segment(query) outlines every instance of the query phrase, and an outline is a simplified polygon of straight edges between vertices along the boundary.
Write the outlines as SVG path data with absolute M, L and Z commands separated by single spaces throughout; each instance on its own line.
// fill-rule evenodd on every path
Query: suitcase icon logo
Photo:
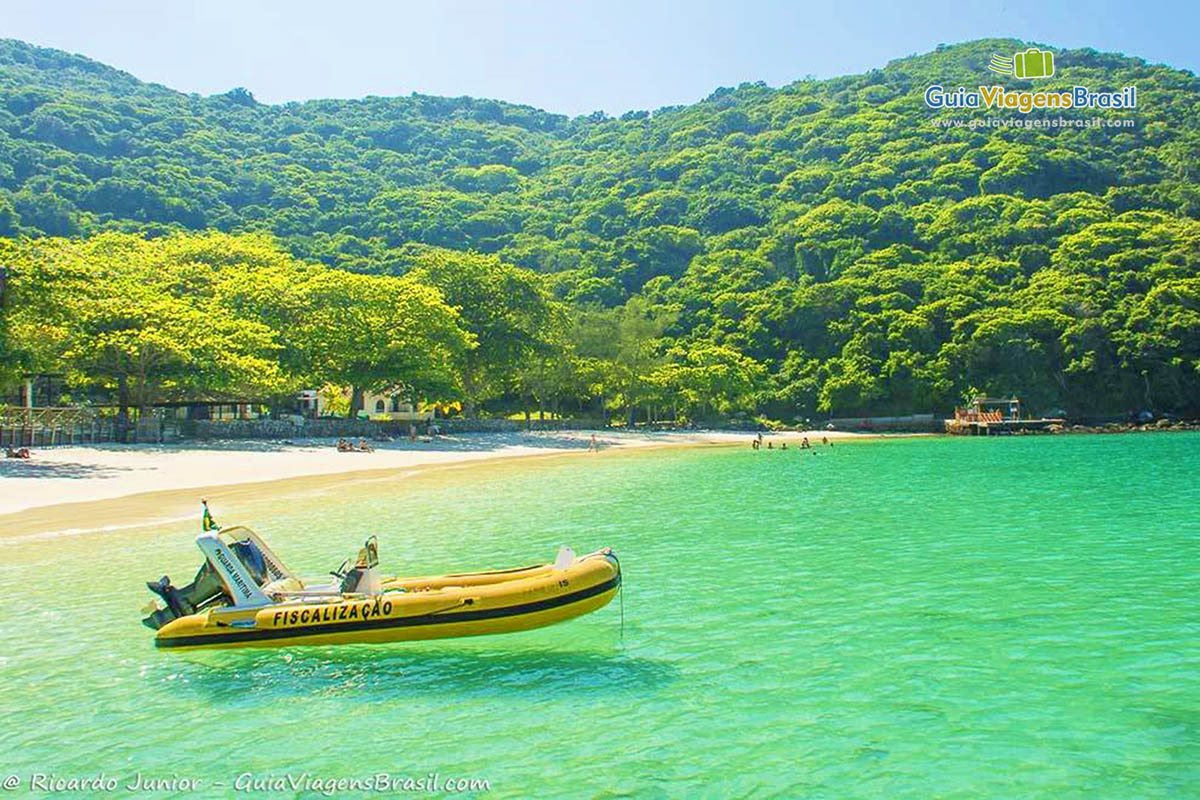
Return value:
M 1054 58 L 1052 52 L 1039 50 L 1038 48 L 1030 48 L 1025 51 L 1016 53 L 1010 58 L 993 54 L 988 66 L 990 70 L 1002 74 L 1011 75 L 1021 79 L 1045 78 L 1054 76 Z

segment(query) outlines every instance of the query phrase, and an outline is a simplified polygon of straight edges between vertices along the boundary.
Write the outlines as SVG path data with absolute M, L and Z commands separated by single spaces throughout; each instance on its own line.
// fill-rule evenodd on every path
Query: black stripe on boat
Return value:
M 156 647 L 182 647 L 230 643 L 240 643 L 275 639 L 292 638 L 390 628 L 455 623 L 522 615 L 551 609 L 579 602 L 619 587 L 622 578 L 619 574 L 610 579 L 573 593 L 525 604 L 452 613 L 430 614 L 332 624 L 313 625 L 245 631 L 241 633 L 226 633 L 160 638 L 155 638 Z

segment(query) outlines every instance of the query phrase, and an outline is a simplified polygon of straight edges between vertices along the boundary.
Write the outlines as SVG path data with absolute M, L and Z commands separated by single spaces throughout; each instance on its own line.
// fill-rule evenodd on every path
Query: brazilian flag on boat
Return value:
M 210 512 L 206 501 L 202 501 L 203 508 L 202 527 L 202 531 L 206 532 L 219 530 L 219 526 L 213 518 Z

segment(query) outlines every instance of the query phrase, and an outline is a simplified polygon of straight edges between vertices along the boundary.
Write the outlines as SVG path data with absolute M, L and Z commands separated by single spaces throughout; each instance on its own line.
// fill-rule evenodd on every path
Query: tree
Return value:
M 646 405 L 660 394 L 661 385 L 651 378 L 665 360 L 661 338 L 675 320 L 675 315 L 667 310 L 653 307 L 642 298 L 632 298 L 628 303 L 614 312 L 615 346 L 611 351 L 613 358 L 613 383 L 617 393 L 616 400 L 624 406 L 627 416 L 627 424 L 633 427 L 637 408 Z
M 7 274 L 0 312 L 0 381 L 14 381 L 24 375 L 54 371 L 68 338 L 67 324 L 71 316 L 65 299 L 85 290 L 88 283 L 87 274 L 58 256 L 63 242 L 33 244 L 27 241 L 0 240 L 0 264 L 5 267 Z
M 271 329 L 259 322 L 225 316 L 210 305 L 206 307 L 151 291 L 133 281 L 107 283 L 102 291 L 72 303 L 72 320 L 68 328 L 69 343 L 61 355 L 72 385 L 95 386 L 114 392 L 122 419 L 130 406 L 145 409 L 166 399 L 189 400 L 268 397 L 282 386 L 282 376 L 273 356 L 277 346 Z
M 738 410 L 753 410 L 754 393 L 760 388 L 766 372 L 761 364 L 729 347 L 702 343 L 685 348 L 673 348 L 667 355 L 673 360 L 657 369 L 650 378 L 650 383 L 666 389 L 671 397 L 686 412 L 704 417 L 710 413 L 725 415 Z
M 457 310 L 463 327 L 474 339 L 476 347 L 461 350 L 458 362 L 461 370 L 465 412 L 472 415 L 483 400 L 501 394 L 527 359 L 553 352 L 556 341 L 555 331 L 561 320 L 562 310 L 549 294 L 541 277 L 531 271 L 503 263 L 498 258 L 471 253 L 457 253 L 438 250 L 422 255 L 417 260 L 419 266 L 408 276 L 413 282 L 437 288 L 448 304 Z
M 472 345 L 472 338 L 459 326 L 459 315 L 445 303 L 437 290 L 405 278 L 355 274 L 300 264 L 287 258 L 262 261 L 250 269 L 245 262 L 221 275 L 214 288 L 222 304 L 267 322 L 278 334 L 282 347 L 279 361 L 293 383 L 319 387 L 329 384 L 351 388 L 352 399 L 347 412 L 352 415 L 361 410 L 364 393 L 404 384 L 434 399 L 447 400 L 457 396 L 460 388 L 455 364 Z
M 143 408 L 168 399 L 214 399 L 228 397 L 264 396 L 278 390 L 283 378 L 274 357 L 278 347 L 273 331 L 261 322 L 228 314 L 211 296 L 173 294 L 155 274 L 153 253 L 161 245 L 133 237 L 109 236 L 86 242 L 68 241 L 24 242 L 8 251 L 20 280 L 10 324 L 12 338 L 18 342 L 25 370 L 64 372 L 73 385 L 95 387 L 112 393 L 124 420 L 130 407 Z
M 306 354 L 309 373 L 322 381 L 352 387 L 351 416 L 362 410 L 364 392 L 401 384 L 428 397 L 444 400 L 453 396 L 458 388 L 454 366 L 471 348 L 472 338 L 459 327 L 459 315 L 445 304 L 437 290 L 404 279 L 323 271 L 315 274 L 297 288 L 304 310 L 290 340 Z
M 363 391 L 402 383 L 443 400 L 457 393 L 456 363 L 472 339 L 458 325 L 458 314 L 444 303 L 437 290 L 406 279 L 352 274 L 297 262 L 263 236 L 181 235 L 152 240 L 111 233 L 88 241 L 45 240 L 7 247 L 19 275 L 14 313 L 5 317 L 9 335 L 18 344 L 19 362 L 26 371 L 65 371 L 73 384 L 112 391 L 124 417 L 128 406 L 143 408 L 165 400 L 267 399 L 288 394 L 306 384 L 320 387 L 330 383 L 352 387 L 360 408 Z

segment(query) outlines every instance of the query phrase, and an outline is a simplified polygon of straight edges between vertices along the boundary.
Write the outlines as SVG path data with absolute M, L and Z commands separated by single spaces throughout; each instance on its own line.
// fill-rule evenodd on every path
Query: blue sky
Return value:
M 943 44 L 998 35 L 1057 45 L 1118 51 L 1193 71 L 1200 69 L 1200 49 L 1194 41 L 1200 26 L 1200 6 L 1194 3 L 967 2 L 785 2 L 778 0 L 664 2 L 627 0 L 472 2 L 460 0 L 372 2 L 293 0 L 175 0 L 92 2 L 5 0 L 0 9 L 0 35 L 79 53 L 181 91 L 213 94 L 244 85 L 262 102 L 419 93 L 496 98 L 574 115 L 600 110 L 612 113 L 699 101 L 717 87 L 762 80 L 775 87 L 808 75 L 823 77 L 860 72 Z

